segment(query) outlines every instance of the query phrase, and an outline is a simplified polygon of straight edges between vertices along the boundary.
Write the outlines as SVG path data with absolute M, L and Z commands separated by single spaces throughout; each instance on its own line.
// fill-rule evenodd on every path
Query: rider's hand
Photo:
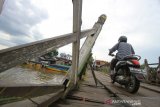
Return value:
M 114 56 L 114 54 L 110 54 L 110 56 Z
M 114 56 L 114 54 L 110 53 L 107 55 Z

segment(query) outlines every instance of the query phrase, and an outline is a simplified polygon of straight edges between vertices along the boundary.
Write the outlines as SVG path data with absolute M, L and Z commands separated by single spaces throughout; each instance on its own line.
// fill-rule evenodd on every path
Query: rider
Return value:
M 114 73 L 114 68 L 116 64 L 119 60 L 122 60 L 125 56 L 135 54 L 134 50 L 131 44 L 127 43 L 127 37 L 125 36 L 120 36 L 118 40 L 118 43 L 114 45 L 110 50 L 109 48 L 109 55 L 113 56 L 112 55 L 112 53 L 116 51 L 117 50 L 118 51 L 115 58 L 113 58 L 110 65 L 111 75 L 112 77 Z

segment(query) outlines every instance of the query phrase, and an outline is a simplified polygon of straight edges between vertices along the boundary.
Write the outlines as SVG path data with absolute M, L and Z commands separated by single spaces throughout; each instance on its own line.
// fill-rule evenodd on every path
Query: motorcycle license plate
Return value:
M 142 69 L 130 67 L 131 68 L 129 68 L 131 72 L 135 73 L 139 73 L 142 72 Z
M 130 66 L 130 73 L 131 71 L 134 75 L 135 73 L 136 78 L 140 81 L 144 81 L 145 80 L 144 76 L 142 72 L 142 69 L 135 68 L 131 68 Z

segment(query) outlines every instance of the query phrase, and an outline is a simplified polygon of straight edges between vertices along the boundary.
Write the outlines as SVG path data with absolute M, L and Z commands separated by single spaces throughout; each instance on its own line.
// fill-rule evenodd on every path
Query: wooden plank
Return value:
M 86 73 L 87 77 L 88 78 L 86 78 L 80 82 L 79 87 L 79 89 L 77 90 L 75 90 L 66 97 L 65 101 L 62 101 L 56 102 L 50 106 L 53 107 L 113 107 L 113 105 L 110 105 L 104 104 L 106 100 L 111 99 L 113 98 L 109 97 L 112 95 L 106 91 L 99 83 L 97 88 L 96 89 L 95 84 L 93 78 L 93 77 L 90 71 L 87 71 Z
M 0 0 L 0 13 L 1 15 L 2 11 L 5 0 Z
M 87 60 L 90 55 L 90 51 L 91 53 L 92 47 L 93 47 L 98 36 L 101 30 L 106 19 L 106 15 L 101 15 L 98 20 L 93 27 L 93 29 L 96 29 L 96 33 L 94 35 L 88 36 L 87 37 L 85 41 L 80 50 L 79 65 L 78 71 L 79 71 L 78 73 L 79 75 L 82 70 L 84 65 L 87 61 Z
M 72 64 L 71 83 L 72 81 L 75 85 L 77 81 L 78 63 L 79 61 L 79 56 L 80 40 L 81 25 L 82 19 L 81 21 L 82 7 L 82 0 L 73 0 L 73 32 L 75 37 L 76 35 L 76 40 L 77 41 L 73 42 L 72 47 Z
M 68 93 L 70 91 L 74 88 L 77 82 L 77 76 L 79 61 L 79 56 L 80 40 L 80 36 L 82 32 L 81 31 L 81 26 L 82 22 L 81 18 L 82 10 L 82 0 L 72 0 L 73 6 L 73 31 L 75 38 L 76 36 L 76 42 L 75 40 L 72 44 L 72 65 L 69 73 L 70 79 L 69 84 L 68 82 L 68 86 L 64 94 L 63 98 L 65 98 L 65 97 Z
M 64 90 L 62 89 L 60 89 L 54 93 L 48 94 L 41 96 L 32 98 L 28 98 L 24 100 L 15 102 L 2 105 L 0 106 L 5 107 L 47 107 L 53 102 L 59 99 L 62 95 Z
M 0 50 L 0 72 L 4 71 L 15 66 L 24 62 L 27 60 L 37 57 L 55 49 L 63 46 L 76 41 L 76 35 L 75 37 L 73 33 L 69 33 L 71 34 L 67 34 L 56 37 L 46 39 L 30 43 L 18 46 L 13 47 L 6 49 Z M 85 36 L 90 35 L 94 34 L 95 30 L 93 29 L 90 29 L 82 31 L 80 38 L 87 37 Z
M 160 68 L 160 58 L 159 56 L 158 63 L 159 63 L 158 65 Z
M 40 105 L 38 107 L 47 107 L 52 104 L 53 102 L 57 101 L 59 99 L 62 97 L 64 90 L 61 89 L 61 90 L 58 90 L 57 92 L 52 95 L 49 95 L 48 96 L 46 95 L 46 97 L 48 97 L 48 99 L 46 100 L 46 98 L 45 99 L 44 98 L 43 99 L 40 97 L 39 99 L 36 99 L 37 101 L 36 102 L 38 102 L 40 100 L 41 102 Z M 43 100 L 41 101 L 40 98 Z M 33 99 L 35 101 L 35 99 Z M 49 98 L 49 97 L 51 97 Z M 42 102 L 43 101 L 43 102 Z
M 79 61 L 78 71 L 78 75 L 82 73 L 81 72 L 90 55 L 90 53 L 99 34 L 106 19 L 106 16 L 105 15 L 101 15 L 96 23 L 94 24 L 93 29 L 97 30 L 96 31 L 95 34 L 91 35 L 92 36 L 87 36 L 86 40 L 85 41 L 80 50 Z M 67 89 L 64 94 L 63 98 L 65 98 L 65 97 L 68 93 L 70 91 L 74 88 L 73 84 L 71 82 L 70 80 L 68 84 L 70 84 L 66 86 L 68 86 Z
M 1 97 L 5 97 L 3 98 L 10 97 L 15 97 L 30 98 L 40 96 L 47 94 L 49 94 L 57 92 L 57 90 L 62 90 L 60 89 L 64 90 L 65 86 L 64 88 L 64 85 L 48 86 L 43 85 L 41 86 L 31 86 L 15 87 L 0 87 Z
M 89 65 L 91 69 L 92 75 L 95 82 L 96 87 L 98 83 L 97 84 L 97 79 L 93 68 L 92 65 L 91 61 L 89 64 Z

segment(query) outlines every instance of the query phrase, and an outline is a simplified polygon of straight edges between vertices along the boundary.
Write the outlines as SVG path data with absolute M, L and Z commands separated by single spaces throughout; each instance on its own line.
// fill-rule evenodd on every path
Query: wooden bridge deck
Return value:
M 56 102 L 49 106 L 52 107 L 107 107 L 105 106 L 109 107 L 114 106 L 110 104 L 109 104 L 111 100 L 111 99 L 115 99 L 115 97 L 113 97 L 113 94 L 107 91 L 104 86 L 99 83 L 98 83 L 96 87 L 96 85 L 92 74 L 91 71 L 88 71 L 86 77 L 85 75 L 84 80 L 80 81 L 79 86 L 78 88 L 72 91 L 72 93 L 69 93 L 69 94 L 65 100 L 60 100 Z M 123 106 L 119 104 L 114 104 L 115 107 L 116 106 Z
M 91 72 L 87 72 L 87 77 L 86 75 L 85 81 L 81 81 L 80 86 L 77 90 L 74 91 L 70 94 L 69 95 L 66 100 L 60 100 L 52 104 L 50 107 L 108 107 L 112 106 L 125 107 L 152 107 L 159 107 L 160 103 L 160 94 L 158 90 L 160 89 L 160 87 L 156 86 L 154 86 L 154 87 L 148 84 L 142 83 L 140 88 L 138 92 L 134 94 L 131 94 L 125 91 L 125 90 L 122 86 L 118 84 L 114 84 L 110 83 L 110 79 L 109 76 L 103 73 L 99 72 L 95 72 L 97 78 L 99 82 L 98 83 L 97 88 L 96 86 L 92 75 Z M 111 101 L 115 100 L 113 101 L 118 100 L 124 101 L 122 100 L 129 101 L 135 101 L 135 103 L 117 103 L 111 104 Z M 152 89 L 149 88 L 152 87 Z
M 62 100 L 63 99 L 59 99 L 59 97 L 55 95 L 58 92 L 63 94 L 63 90 L 57 89 L 57 91 L 56 93 L 51 93 L 54 95 L 49 94 L 42 97 L 43 98 L 40 97 L 29 99 L 26 100 L 13 103 L 11 103 L 1 106 L 4 107 L 32 107 L 37 107 L 40 102 L 45 99 L 49 99 L 52 97 L 54 98 L 50 99 L 54 102 L 48 107 L 109 107 L 113 106 L 122 107 L 147 107 L 153 106 L 154 107 L 159 107 L 160 103 L 160 93 L 157 91 L 155 91 L 160 89 L 158 86 L 151 87 L 153 88 L 151 89 L 150 90 L 151 85 L 142 84 L 142 85 L 137 93 L 133 94 L 131 94 L 125 91 L 125 89 L 121 86 L 117 84 L 111 84 L 110 82 L 110 78 L 105 74 L 97 71 L 95 72 L 98 82 L 97 87 L 96 85 L 92 75 L 91 71 L 88 70 L 86 73 L 87 73 L 83 80 L 80 81 L 77 89 L 71 91 L 66 97 L 66 99 Z M 131 104 L 125 103 L 112 103 L 110 102 L 114 100 L 117 100 L 138 101 L 139 103 L 140 104 L 136 106 Z

